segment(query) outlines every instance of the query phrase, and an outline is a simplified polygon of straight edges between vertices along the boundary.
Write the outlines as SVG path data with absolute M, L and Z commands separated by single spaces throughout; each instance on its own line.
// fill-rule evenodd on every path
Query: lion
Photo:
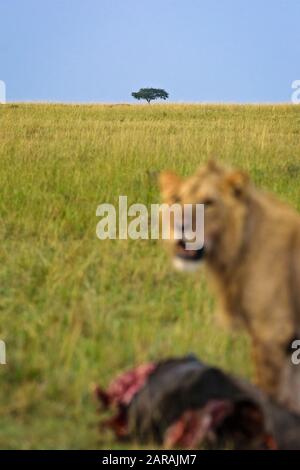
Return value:
M 243 171 L 224 167 L 213 161 L 202 167 L 192 176 L 183 179 L 171 171 L 165 171 L 160 174 L 159 181 L 163 202 L 169 205 L 176 203 L 182 207 L 186 204 L 204 204 L 204 245 L 197 250 L 187 251 L 184 239 L 177 240 L 171 235 L 168 243 L 175 266 L 183 270 L 191 270 L 204 262 L 215 288 L 222 318 L 233 327 L 244 328 L 250 336 L 256 383 L 272 397 L 284 403 L 294 410 L 300 411 L 300 366 L 293 365 L 291 361 L 291 343 L 294 338 L 300 338 L 300 215 L 293 209 L 273 196 L 255 187 L 248 175 Z

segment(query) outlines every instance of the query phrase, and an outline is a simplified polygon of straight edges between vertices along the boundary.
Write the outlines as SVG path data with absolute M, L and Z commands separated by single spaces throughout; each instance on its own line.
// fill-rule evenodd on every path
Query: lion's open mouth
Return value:
M 202 260 L 205 253 L 205 249 L 203 246 L 201 249 L 193 250 L 188 249 L 187 250 L 185 241 L 181 240 L 179 240 L 176 246 L 176 249 L 175 256 L 185 261 L 194 262 L 198 262 Z

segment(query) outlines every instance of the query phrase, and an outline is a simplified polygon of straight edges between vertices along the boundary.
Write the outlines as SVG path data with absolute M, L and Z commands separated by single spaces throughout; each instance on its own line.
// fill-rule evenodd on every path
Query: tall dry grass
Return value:
M 186 175 L 214 154 L 224 162 L 247 169 L 257 184 L 273 191 L 299 209 L 300 145 L 300 115 L 298 106 L 136 105 L 79 106 L 15 104 L 0 107 L 0 209 L 1 213 L 0 286 L 0 339 L 6 340 L 8 365 L 0 367 L 0 448 L 92 448 L 117 446 L 108 435 L 100 435 L 96 429 L 97 417 L 90 391 L 91 383 L 106 383 L 119 371 L 142 361 L 194 352 L 204 359 L 241 375 L 250 376 L 251 369 L 246 338 L 241 334 L 233 335 L 219 327 L 215 319 L 213 297 L 209 294 L 203 272 L 190 276 L 174 273 L 160 244 L 154 241 L 99 241 L 95 235 L 97 205 L 103 202 L 116 203 L 119 195 L 128 195 L 129 202 L 158 203 L 159 197 L 154 174 L 161 169 L 172 168 Z

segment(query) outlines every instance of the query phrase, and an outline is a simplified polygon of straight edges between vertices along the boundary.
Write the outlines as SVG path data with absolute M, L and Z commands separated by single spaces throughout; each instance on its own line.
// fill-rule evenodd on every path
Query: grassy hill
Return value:
M 116 373 L 139 362 L 194 352 L 204 359 L 243 376 L 252 376 L 246 337 L 239 333 L 234 335 L 218 326 L 214 312 L 214 300 L 207 288 L 204 271 L 189 276 L 173 272 L 166 254 L 157 241 L 99 241 L 96 236 L 96 207 L 103 202 L 117 203 L 119 195 L 127 195 L 129 203 L 140 202 L 148 204 L 160 201 L 154 173 L 168 167 L 187 175 L 213 154 L 224 162 L 247 169 L 257 184 L 271 190 L 300 209 L 299 187 L 300 167 L 300 108 L 292 105 L 264 106 L 136 105 L 96 105 L 90 106 L 11 104 L 0 107 L 0 238 L 0 339 L 5 340 L 7 348 L 7 365 L 0 366 L 0 448 L 85 448 L 118 447 L 109 434 L 101 435 L 97 429 L 98 418 L 91 394 L 92 383 L 107 384 Z

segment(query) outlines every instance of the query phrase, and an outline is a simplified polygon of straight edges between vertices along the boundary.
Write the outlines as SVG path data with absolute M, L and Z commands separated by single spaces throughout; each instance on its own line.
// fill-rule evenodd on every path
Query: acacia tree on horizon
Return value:
M 132 91 L 131 96 L 138 100 L 146 100 L 149 105 L 151 101 L 158 99 L 166 100 L 169 96 L 169 95 L 164 89 L 148 88 L 142 88 L 137 92 L 133 92 Z

